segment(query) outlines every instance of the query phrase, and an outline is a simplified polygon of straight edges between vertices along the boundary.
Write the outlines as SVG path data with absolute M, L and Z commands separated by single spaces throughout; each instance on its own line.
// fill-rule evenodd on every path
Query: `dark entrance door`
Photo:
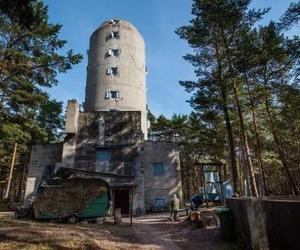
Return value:
M 121 213 L 124 214 L 129 214 L 129 190 L 115 190 L 114 193 L 114 207 L 117 208 L 121 208 Z

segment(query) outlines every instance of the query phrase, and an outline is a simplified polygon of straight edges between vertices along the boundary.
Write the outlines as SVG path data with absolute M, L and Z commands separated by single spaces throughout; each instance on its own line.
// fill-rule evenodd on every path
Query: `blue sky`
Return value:
M 86 52 L 89 45 L 89 38 L 93 31 L 104 21 L 108 19 L 117 18 L 126 19 L 136 26 L 145 39 L 146 47 L 146 58 L 148 69 L 148 76 L 147 80 L 148 90 L 148 105 L 151 111 L 156 115 L 163 114 L 169 117 L 175 113 L 188 114 L 191 110 L 186 100 L 190 97 L 179 84 L 179 80 L 190 80 L 194 79 L 194 74 L 192 66 L 183 60 L 182 56 L 189 51 L 187 43 L 179 38 L 174 32 L 178 27 L 188 23 L 191 18 L 191 10 L 192 0 L 59 0 L 46 0 L 45 2 L 49 8 L 49 13 L 50 21 L 54 23 L 61 23 L 63 26 L 59 37 L 68 41 L 66 48 L 75 50 L 73 51 L 83 54 L 84 58 L 82 62 L 66 73 L 58 76 L 59 82 L 57 86 L 49 90 L 50 94 L 65 104 L 68 99 L 76 99 L 80 102 L 84 102 L 84 94 L 86 78 L 87 56 Z M 277 20 L 292 1 L 288 0 L 254 0 L 251 5 L 256 8 L 272 7 L 271 11 L 266 16 L 266 22 L 272 19 Z M 299 26 L 293 29 L 291 33 L 299 32 Z

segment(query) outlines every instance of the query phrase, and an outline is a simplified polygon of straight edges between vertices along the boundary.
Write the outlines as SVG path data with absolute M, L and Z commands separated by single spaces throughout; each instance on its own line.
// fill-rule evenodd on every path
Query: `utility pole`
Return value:
M 8 181 L 7 189 L 6 190 L 5 199 L 7 199 L 9 195 L 10 188 L 11 182 L 13 171 L 15 161 L 17 148 L 17 143 L 15 143 L 14 148 L 12 160 L 11 164 L 10 173 Z

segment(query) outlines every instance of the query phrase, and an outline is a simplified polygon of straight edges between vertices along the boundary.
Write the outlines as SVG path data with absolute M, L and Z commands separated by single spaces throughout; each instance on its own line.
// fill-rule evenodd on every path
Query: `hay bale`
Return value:
M 73 215 L 85 209 L 88 203 L 94 200 L 99 197 L 107 191 L 107 187 L 103 181 L 95 179 L 87 179 L 75 178 L 77 179 L 63 180 L 61 187 L 48 187 L 44 188 L 42 193 L 36 200 L 33 205 L 36 218 L 65 218 Z

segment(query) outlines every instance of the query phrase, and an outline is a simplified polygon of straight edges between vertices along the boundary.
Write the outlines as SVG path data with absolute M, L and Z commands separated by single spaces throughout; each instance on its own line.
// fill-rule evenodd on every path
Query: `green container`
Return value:
M 215 212 L 219 219 L 220 223 L 220 236 L 223 241 L 234 241 L 235 239 L 235 231 L 234 224 L 233 213 L 231 209 L 229 208 L 217 208 L 215 211 Z
M 101 217 L 105 216 L 108 208 L 108 198 L 107 193 L 105 193 L 100 197 L 99 197 L 93 201 L 88 203 L 87 207 L 81 212 L 78 215 L 79 218 L 90 218 Z

